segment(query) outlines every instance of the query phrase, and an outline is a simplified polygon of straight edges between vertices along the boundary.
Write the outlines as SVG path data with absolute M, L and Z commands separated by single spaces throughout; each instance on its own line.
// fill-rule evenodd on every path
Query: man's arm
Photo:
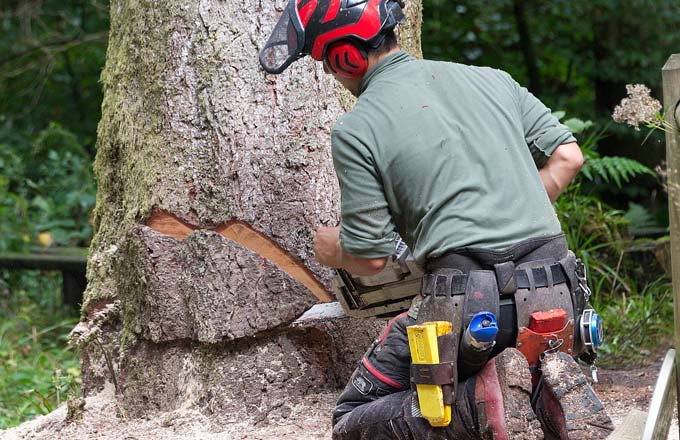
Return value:
M 364 276 L 371 276 L 381 272 L 387 261 L 388 257 L 376 258 L 363 258 L 352 255 L 343 250 L 341 246 L 339 236 L 340 226 L 332 228 L 326 227 L 319 228 L 316 232 L 314 239 L 314 247 L 317 260 L 321 263 L 332 268 L 342 268 L 355 275 Z
M 333 228 L 321 228 L 317 229 L 314 239 L 314 251 L 316 254 L 316 259 L 325 266 L 331 267 L 335 269 L 344 269 L 348 272 L 354 275 L 369 276 L 374 275 L 381 271 L 385 266 L 388 257 L 376 258 L 363 258 L 354 256 L 341 248 L 340 241 L 340 226 Z
M 551 202 L 554 203 L 558 197 L 566 188 L 573 178 L 577 175 L 583 164 L 583 156 L 579 147 L 574 141 L 557 147 L 552 153 L 545 164 L 538 172 Z
M 332 157 L 340 189 L 342 223 L 340 227 L 330 228 L 318 228 L 314 241 L 314 249 L 319 262 L 333 268 L 342 268 L 355 275 L 368 276 L 379 273 L 384 267 L 388 257 L 395 251 L 395 229 L 384 191 L 382 180 L 376 162 L 375 152 L 367 145 L 375 141 L 371 136 L 371 131 L 364 120 L 355 118 L 350 113 L 343 116 L 336 124 L 331 133 Z

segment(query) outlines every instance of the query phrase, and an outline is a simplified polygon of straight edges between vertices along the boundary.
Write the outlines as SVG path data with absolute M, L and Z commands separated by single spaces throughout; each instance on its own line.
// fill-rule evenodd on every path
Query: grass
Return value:
M 594 299 L 594 306 L 602 318 L 605 326 L 605 343 L 601 349 L 601 358 L 599 362 L 602 366 L 616 368 L 633 368 L 655 360 L 648 357 L 657 346 L 671 342 L 674 328 L 672 287 L 670 281 L 664 278 L 660 278 L 645 285 L 638 292 L 634 282 L 630 281 L 632 293 L 619 293 L 615 295 L 597 295 Z
M 37 415 L 48 413 L 65 401 L 70 392 L 78 392 L 80 380 L 80 370 L 77 354 L 67 346 L 68 334 L 78 320 L 77 312 L 61 306 L 61 278 L 58 274 L 34 271 L 8 272 L 0 271 L 0 430 L 15 426 Z

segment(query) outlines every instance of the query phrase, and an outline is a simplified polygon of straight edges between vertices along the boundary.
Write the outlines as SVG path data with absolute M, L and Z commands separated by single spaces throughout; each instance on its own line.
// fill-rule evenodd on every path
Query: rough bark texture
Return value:
M 112 0 L 109 46 L 102 79 L 104 94 L 95 167 L 99 194 L 94 218 L 95 232 L 88 267 L 88 285 L 80 322 L 71 338 L 81 348 L 85 394 L 100 390 L 106 381 L 116 383 L 122 411 L 133 416 L 192 405 L 204 411 L 263 419 L 273 411 L 285 412 L 288 404 L 305 394 L 342 385 L 383 322 L 345 319 L 294 326 L 288 325 L 317 301 L 310 291 L 267 260 L 210 229 L 232 219 L 244 222 L 292 255 L 328 288 L 332 273 L 313 260 L 312 233 L 320 225 L 334 225 L 338 218 L 338 189 L 330 158 L 329 133 L 336 118 L 352 104 L 346 93 L 310 59 L 299 60 L 281 76 L 264 75 L 256 56 L 287 2 L 280 0 L 262 1 Z M 147 218 L 162 210 L 198 229 L 181 241 L 145 226 Z M 400 33 L 406 49 L 419 55 L 420 1 L 414 1 L 406 11 L 412 21 Z

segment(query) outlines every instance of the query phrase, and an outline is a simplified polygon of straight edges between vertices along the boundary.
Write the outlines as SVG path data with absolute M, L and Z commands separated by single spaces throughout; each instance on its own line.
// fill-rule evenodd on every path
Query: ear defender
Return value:
M 368 58 L 366 52 L 355 44 L 347 40 L 341 40 L 331 44 L 328 48 L 326 54 L 326 58 L 331 69 L 335 73 L 347 78 L 358 78 L 363 76 L 368 69 Z

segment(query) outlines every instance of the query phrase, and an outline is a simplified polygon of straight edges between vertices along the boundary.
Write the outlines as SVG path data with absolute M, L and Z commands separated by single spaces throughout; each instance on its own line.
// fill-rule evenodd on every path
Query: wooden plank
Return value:
M 674 408 L 677 402 L 676 373 L 675 358 L 676 354 L 674 349 L 670 349 L 667 353 L 659 373 L 650 405 L 644 431 L 642 436 L 642 440 L 663 440 L 667 439 L 674 412 Z
M 680 171 L 680 135 L 677 130 L 667 130 L 666 137 L 667 182 L 669 203 L 671 263 L 674 300 L 674 318 L 675 326 L 674 339 L 676 348 L 680 348 Z M 672 54 L 662 69 L 664 96 L 664 108 L 666 112 L 666 119 L 672 127 L 677 127 L 680 120 L 678 109 L 678 104 L 680 100 L 680 54 Z M 676 366 L 680 361 L 680 350 L 676 350 Z M 676 387 L 680 384 L 680 380 L 676 378 Z M 675 367 L 676 377 L 680 370 Z M 676 396 L 680 397 L 680 392 L 676 392 Z M 680 409 L 680 401 L 677 405 Z
M 622 422 L 607 438 L 607 440 L 640 440 L 643 432 L 647 415 L 645 412 L 633 408 L 626 416 Z

